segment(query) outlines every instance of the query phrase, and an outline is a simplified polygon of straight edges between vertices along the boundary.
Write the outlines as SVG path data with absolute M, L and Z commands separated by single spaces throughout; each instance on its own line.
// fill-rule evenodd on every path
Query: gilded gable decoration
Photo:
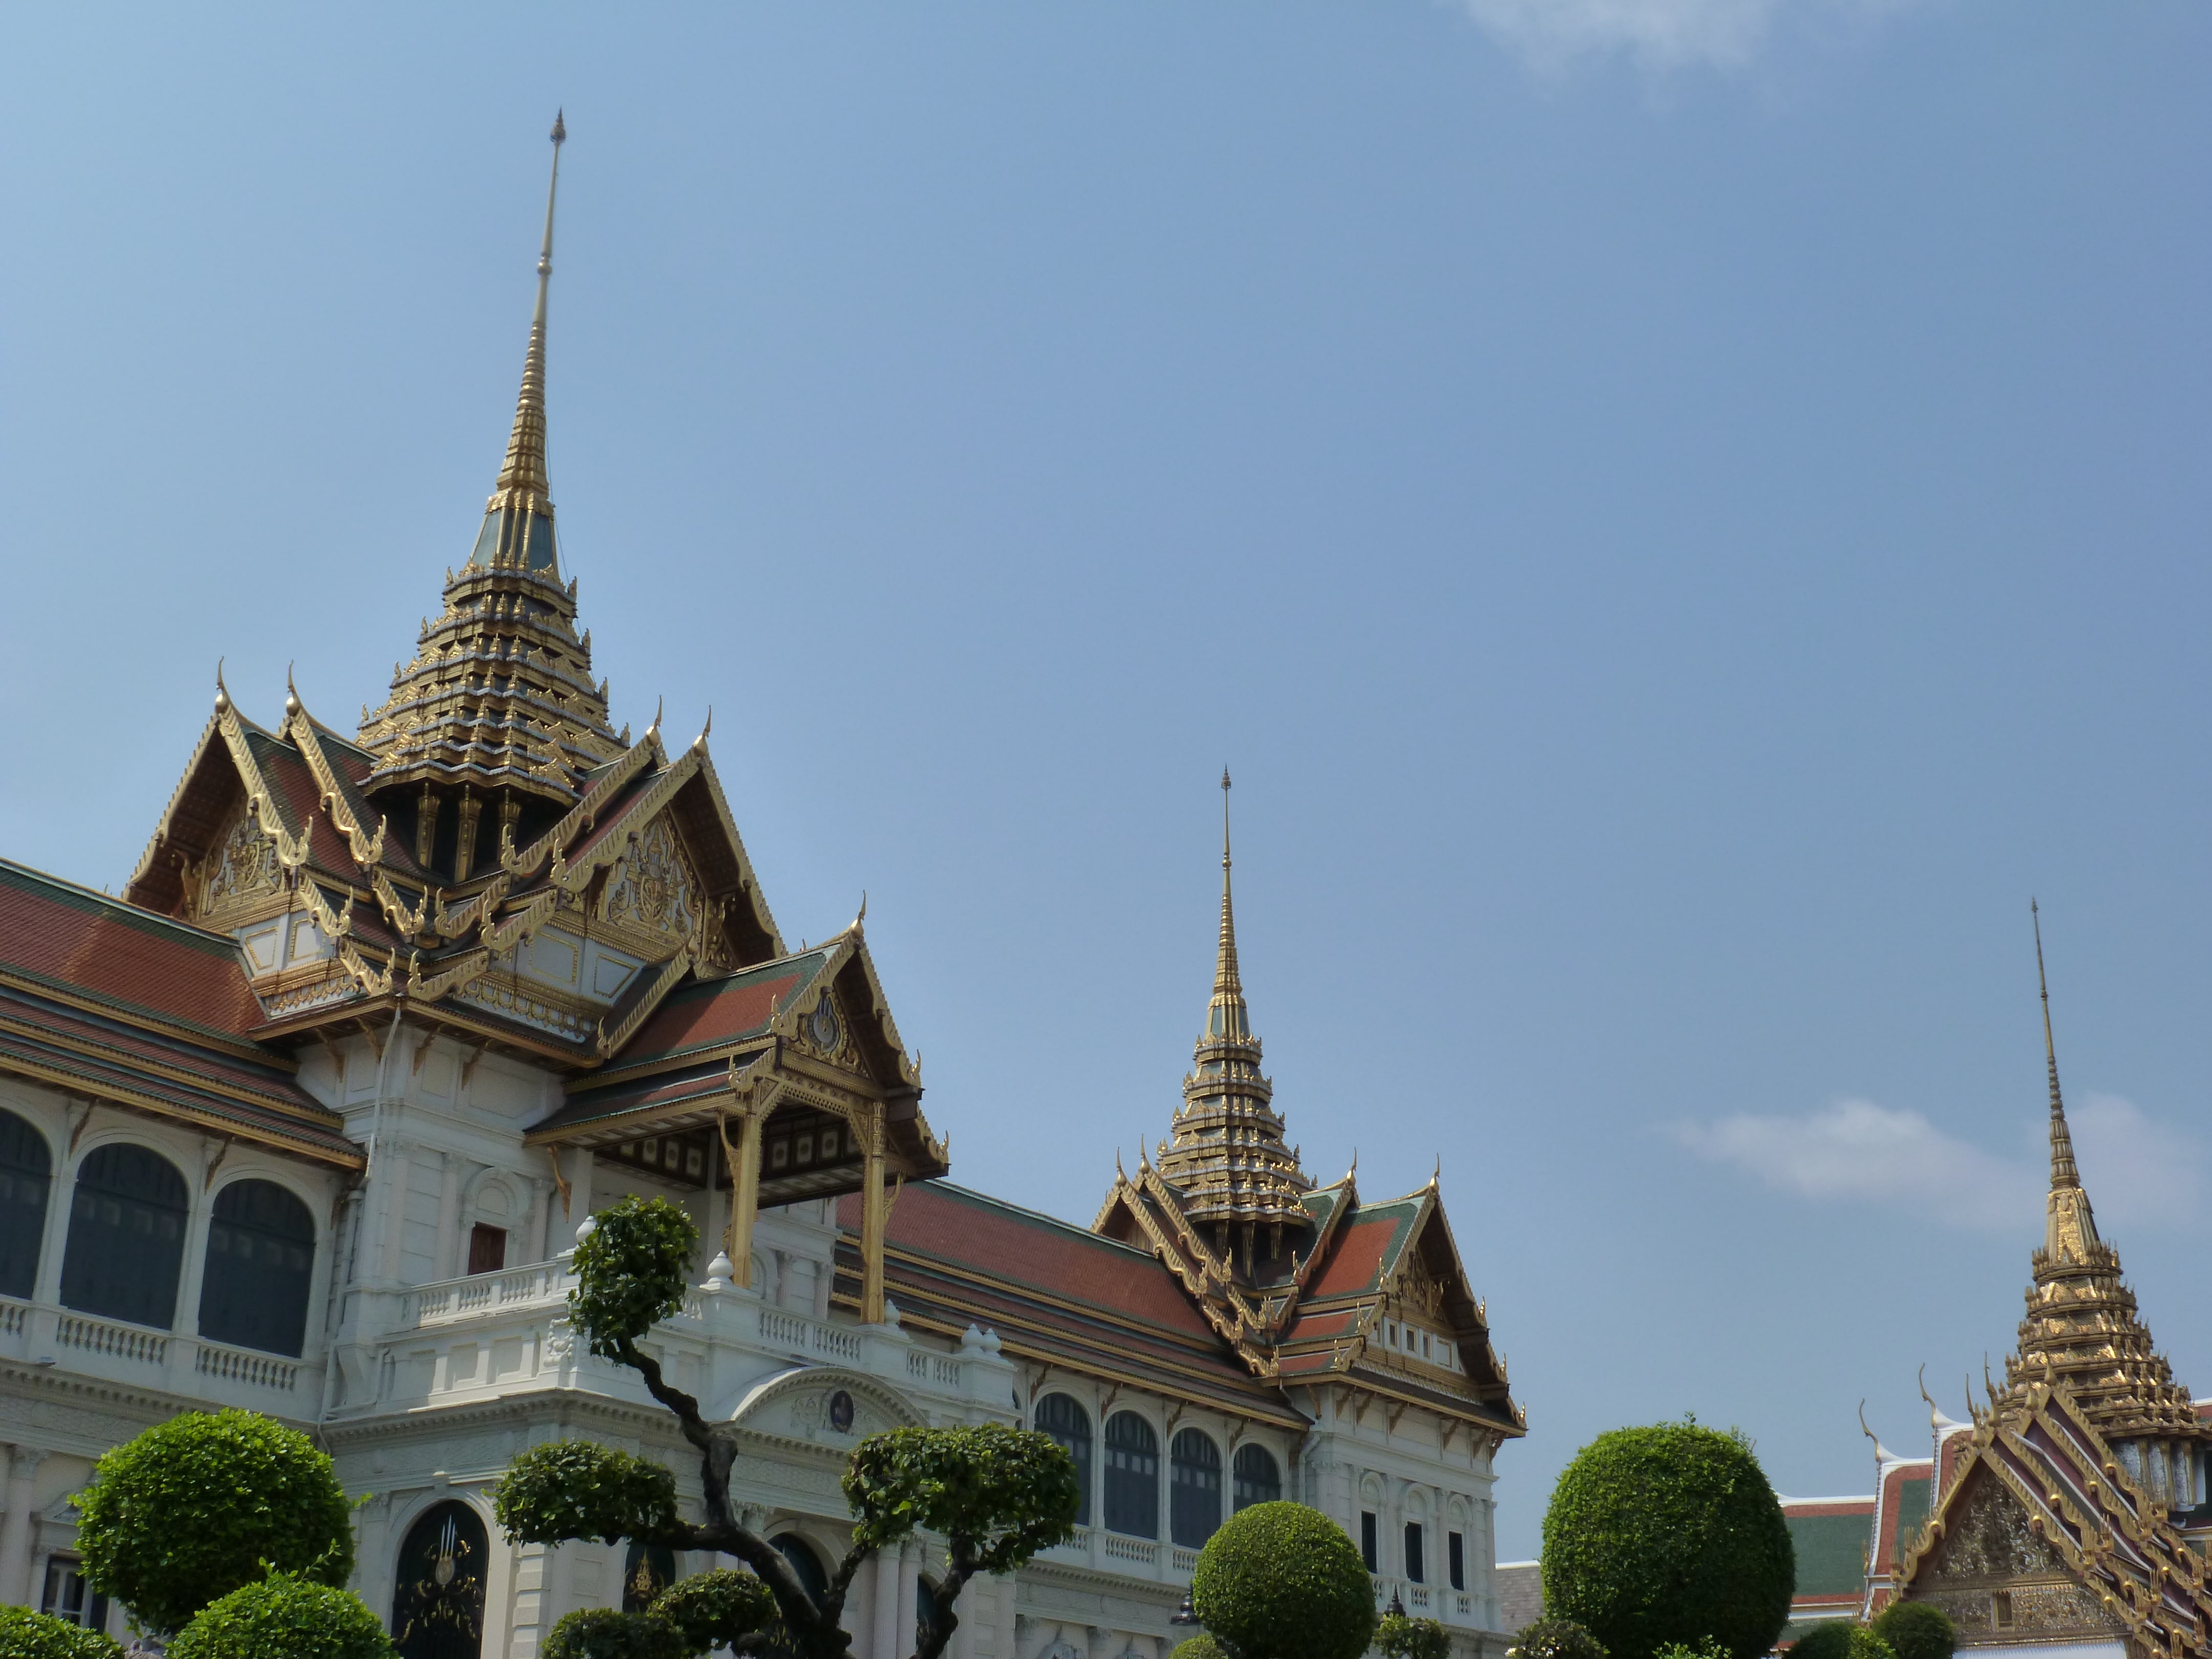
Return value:
M 203 918 L 277 890 L 281 884 L 276 843 L 261 830 L 255 815 L 241 808 L 216 854 L 207 867 L 198 909 Z
M 665 815 L 653 821 L 632 842 L 629 849 L 608 880 L 600 909 L 601 918 L 613 924 L 629 923 L 683 941 L 696 935 L 702 925 L 698 879 L 672 824 Z

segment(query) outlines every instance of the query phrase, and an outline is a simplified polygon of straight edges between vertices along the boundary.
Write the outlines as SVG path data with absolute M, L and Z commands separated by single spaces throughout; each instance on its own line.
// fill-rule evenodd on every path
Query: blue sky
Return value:
M 779 921 L 794 939 L 833 933 L 859 905 L 962 1181 L 1078 1220 L 1175 1106 L 1210 973 L 1219 768 L 1234 769 L 1244 973 L 1281 1106 L 1312 1173 L 1407 1191 L 1441 1158 L 1455 1230 L 1531 1424 L 1500 1459 L 1502 1553 L 1529 1554 L 1556 1469 L 1596 1431 L 1686 1412 L 1744 1426 L 1785 1492 L 1867 1490 L 1856 1404 L 1899 1448 L 1921 1440 L 1920 1364 L 1957 1415 L 1962 1375 L 2008 1348 L 2039 1223 L 2042 1062 L 2027 901 L 2042 898 L 2060 1048 L 2094 1200 L 2184 1379 L 2212 1394 L 2212 1311 L 2193 1232 L 2207 1182 L 2206 579 L 2211 15 L 2203 8 L 1778 0 L 1224 0 L 1208 4 L 465 9 L 26 9 L 0 20 L 0 852 L 98 885 L 130 870 L 204 720 L 217 655 L 247 712 L 275 719 L 287 662 L 325 720 L 375 702 L 471 535 L 501 452 L 525 338 L 550 115 L 568 115 L 550 353 L 554 494 L 617 721 L 714 722 L 716 757 Z

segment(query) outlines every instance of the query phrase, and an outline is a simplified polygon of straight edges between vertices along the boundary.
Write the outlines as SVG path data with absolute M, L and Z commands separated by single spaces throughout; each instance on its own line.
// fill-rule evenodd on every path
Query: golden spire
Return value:
M 2056 1059 L 2045 963 L 2039 931 L 2039 908 L 2032 897 L 2031 911 L 2036 945 L 2039 989 L 2045 1035 L 2049 1097 L 2051 1164 L 2051 1187 L 2054 1193 L 2063 1188 L 2079 1189 L 2081 1185 L 2065 1116 Z
M 465 812 L 471 791 L 501 790 L 505 804 L 534 801 L 557 813 L 578 799 L 586 775 L 623 751 L 607 717 L 605 687 L 592 675 L 590 640 L 576 631 L 576 588 L 562 579 L 546 466 L 545 342 L 560 148 L 568 135 L 558 115 L 550 132 L 554 150 L 532 326 L 510 441 L 472 551 L 458 573 L 448 571 L 442 612 L 424 623 L 411 660 L 396 665 L 390 694 L 380 708 L 364 714 L 359 740 L 378 760 L 367 787 L 371 794 L 404 785 L 423 857 L 446 837 L 436 830 L 437 791 L 456 793 Z M 451 855 L 456 870 L 482 867 L 470 848 L 458 845 Z M 525 822 L 516 832 L 523 840 L 544 825 Z M 471 840 L 476 819 L 465 818 L 463 840 Z
M 1301 1229 L 1309 1222 L 1301 1200 L 1312 1185 L 1283 1139 L 1283 1121 L 1272 1111 L 1272 1085 L 1261 1073 L 1261 1045 L 1253 1032 L 1242 986 L 1234 927 L 1229 803 L 1230 775 L 1225 767 L 1220 781 L 1224 794 L 1223 885 L 1215 974 L 1204 1030 L 1195 1044 L 1194 1073 L 1183 1080 L 1184 1103 L 1176 1117 L 1173 1137 L 1157 1150 L 1154 1166 L 1180 1196 L 1188 1218 L 1217 1227 L 1224 1257 L 1231 1255 L 1227 1232 L 1234 1226 L 1240 1235 L 1245 1275 L 1252 1276 L 1259 1229 L 1266 1228 L 1265 1259 L 1279 1265 L 1282 1228 Z
M 563 114 L 558 111 L 550 136 L 554 150 L 543 240 L 538 266 L 538 291 L 515 416 L 506 456 L 488 512 L 512 504 L 514 495 L 531 495 L 542 501 L 550 493 L 545 453 L 545 343 L 559 155 L 566 137 Z

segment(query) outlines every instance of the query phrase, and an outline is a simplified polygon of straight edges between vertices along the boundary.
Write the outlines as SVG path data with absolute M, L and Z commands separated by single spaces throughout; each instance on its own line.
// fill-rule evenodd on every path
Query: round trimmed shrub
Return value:
M 1560 1476 L 1544 1521 L 1541 1564 L 1546 1613 L 1583 1625 L 1617 1659 L 1652 1659 L 1661 1647 L 1716 1641 L 1730 1659 L 1762 1659 L 1787 1624 L 1795 1578 L 1794 1551 L 1781 1507 L 1744 1437 L 1685 1421 L 1608 1431 L 1583 1449 Z
M 1342 1528 L 1322 1512 L 1297 1503 L 1279 1501 L 1255 1504 L 1232 1516 L 1202 1548 L 1191 1582 L 1193 1609 L 1221 1647 L 1242 1659 L 1355 1659 L 1365 1650 L 1376 1626 L 1372 1587 L 1360 1557 Z
M 261 1581 L 230 1592 L 199 1612 L 167 1646 L 168 1659 L 392 1659 L 393 1650 L 378 1618 L 356 1595 L 302 1577 L 273 1571 Z
M 187 1413 L 147 1431 L 100 1458 L 93 1484 L 79 1495 L 77 1543 L 90 1585 L 127 1606 L 142 1626 L 161 1632 L 179 1631 L 203 1607 L 263 1577 L 268 1567 L 336 1587 L 346 1583 L 355 1564 L 349 1506 L 331 1460 L 301 1434 L 256 1413 L 231 1409 L 212 1413 Z
M 698 1651 L 674 1626 L 652 1614 L 629 1613 L 610 1608 L 593 1608 L 572 1612 L 556 1621 L 541 1652 L 543 1659 L 689 1659 Z
M 1886 1640 L 1869 1628 L 1847 1619 L 1820 1621 L 1812 1626 L 1789 1650 L 1792 1659 L 1897 1659 Z
M 1508 1659 L 1610 1659 L 1603 1644 L 1583 1626 L 1567 1619 L 1540 1619 L 1524 1627 L 1517 1635 Z
M 1871 1625 L 1872 1632 L 1887 1644 L 1898 1659 L 1951 1659 L 1959 1644 L 1954 1623 L 1942 1609 L 1928 1602 L 1895 1600 L 1875 1616 Z
M 9 1659 L 119 1659 L 121 1650 L 108 1637 L 59 1618 L 33 1612 L 27 1608 L 0 1606 L 0 1654 Z
M 1170 1659 L 1225 1659 L 1221 1649 L 1212 1636 L 1201 1632 L 1178 1644 L 1170 1652 Z
M 649 1613 L 679 1631 L 693 1651 L 702 1653 L 716 1646 L 729 1646 L 744 1636 L 769 1629 L 779 1622 L 780 1611 L 766 1583 L 751 1571 L 716 1568 L 678 1581 L 662 1592 L 651 1604 Z

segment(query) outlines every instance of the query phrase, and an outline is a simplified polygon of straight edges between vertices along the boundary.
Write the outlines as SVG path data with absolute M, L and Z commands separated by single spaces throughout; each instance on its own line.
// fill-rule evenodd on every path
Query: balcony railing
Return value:
M 227 1405 L 246 1406 L 297 1419 L 312 1419 L 319 1411 L 323 1370 L 319 1358 L 304 1359 L 229 1346 L 185 1334 L 123 1322 L 44 1303 L 0 1297 L 0 1357 Z

